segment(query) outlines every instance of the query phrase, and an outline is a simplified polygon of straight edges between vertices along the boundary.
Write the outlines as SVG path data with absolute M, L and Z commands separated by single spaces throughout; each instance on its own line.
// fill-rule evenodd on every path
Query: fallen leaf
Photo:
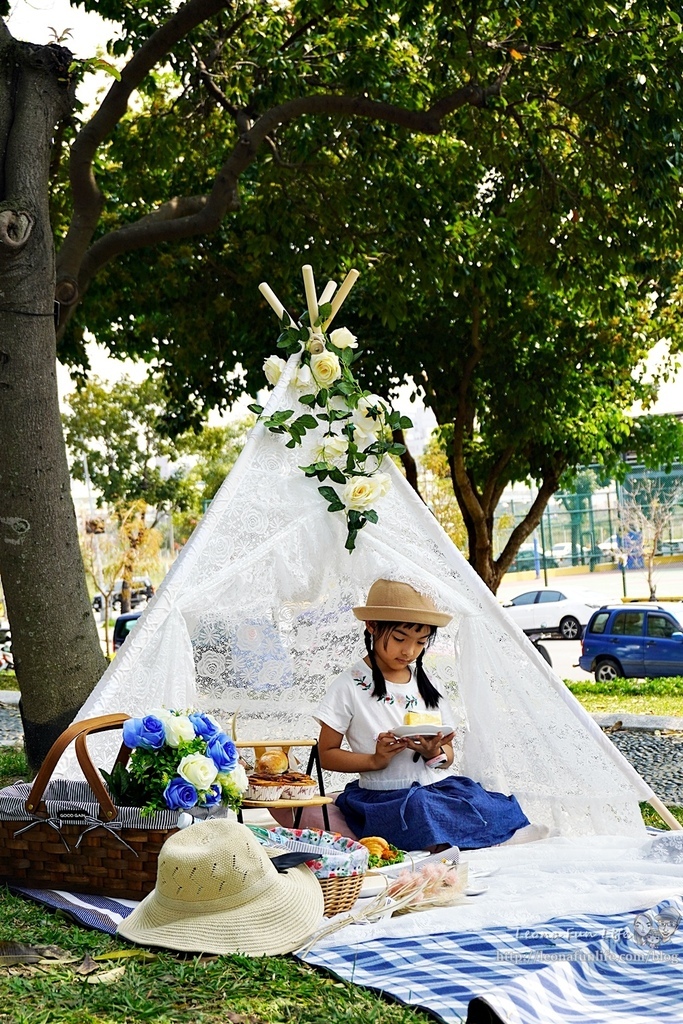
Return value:
M 157 959 L 157 954 L 144 949 L 134 949 L 129 949 L 117 950 L 97 955 L 93 959 L 96 961 L 100 961 L 135 958 L 149 961 Z
M 37 963 L 42 959 L 42 955 L 36 947 L 25 945 L 19 943 L 2 941 L 0 944 L 0 966 L 13 966 L 19 964 L 28 964 Z
M 72 962 L 79 957 L 74 957 L 72 953 L 55 945 L 48 945 L 44 946 L 36 946 L 35 949 L 41 956 L 45 960 L 53 960 L 65 962 Z
M 86 955 L 81 963 L 76 969 L 76 973 L 80 975 L 88 975 L 98 970 L 98 965 L 87 953 Z
M 513 59 L 517 61 L 521 61 L 525 59 L 524 55 L 515 49 L 510 49 L 509 51 L 510 55 Z
M 98 984 L 109 985 L 117 983 L 124 977 L 126 969 L 125 966 L 121 966 L 96 974 L 91 974 L 86 978 L 86 982 L 90 984 Z

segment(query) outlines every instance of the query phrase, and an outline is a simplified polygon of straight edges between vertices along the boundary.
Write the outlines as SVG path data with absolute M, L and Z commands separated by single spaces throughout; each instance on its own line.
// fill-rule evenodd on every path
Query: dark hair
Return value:
M 424 669 L 422 664 L 425 651 L 430 647 L 438 628 L 434 625 L 429 625 L 430 633 L 425 646 L 416 660 L 416 679 L 419 692 L 427 708 L 437 708 L 442 695 L 431 682 Z M 372 696 L 381 701 L 386 695 L 386 681 L 376 661 L 373 646 L 373 635 L 366 627 L 364 635 L 365 644 L 370 660 L 374 685 Z M 403 628 L 411 629 L 425 624 L 418 623 L 375 622 L 376 630 L 374 638 L 379 639 L 396 629 Z

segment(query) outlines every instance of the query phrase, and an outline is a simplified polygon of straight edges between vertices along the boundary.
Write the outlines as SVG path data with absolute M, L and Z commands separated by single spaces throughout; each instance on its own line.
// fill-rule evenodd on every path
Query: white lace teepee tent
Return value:
M 444 688 L 460 717 L 455 746 L 457 771 L 495 790 L 515 793 L 530 820 L 558 827 L 563 834 L 626 833 L 643 830 L 638 801 L 647 800 L 668 814 L 649 787 L 612 745 L 507 615 L 393 464 L 387 470 L 392 486 L 376 505 L 380 521 L 359 531 L 353 552 L 346 550 L 347 522 L 342 512 L 330 513 L 317 490 L 318 481 L 300 471 L 321 441 L 320 430 L 307 433 L 301 446 L 286 448 L 286 438 L 269 430 L 263 422 L 279 411 L 300 408 L 299 354 L 292 354 L 238 461 L 137 625 L 79 714 L 79 719 L 116 711 L 140 716 L 159 706 L 202 709 L 226 722 L 236 712 L 239 739 L 316 736 L 311 710 L 335 675 L 364 652 L 360 625 L 351 613 L 376 578 L 398 579 L 431 596 L 437 605 L 455 615 L 450 626 L 441 630 L 425 664 L 437 686 Z M 98 763 L 113 762 L 117 741 L 109 733 L 99 737 Z M 315 324 L 318 311 L 309 267 L 304 269 L 311 323 Z M 354 280 L 348 279 L 334 297 L 326 328 Z M 76 759 L 66 756 L 59 765 L 63 775 L 77 775 Z M 261 288 L 281 320 L 284 310 L 268 287 Z M 331 282 L 320 299 L 328 303 L 333 290 Z

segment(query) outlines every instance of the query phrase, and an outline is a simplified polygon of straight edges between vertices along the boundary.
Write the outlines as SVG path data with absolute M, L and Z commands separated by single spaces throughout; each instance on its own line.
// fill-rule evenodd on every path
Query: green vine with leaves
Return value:
M 300 445 L 309 431 L 324 429 L 315 460 L 300 467 L 307 477 L 317 479 L 319 493 L 328 503 L 328 511 L 344 513 L 347 525 L 346 549 L 353 551 L 359 531 L 369 522 L 377 524 L 379 516 L 373 506 L 390 488 L 390 477 L 380 471 L 385 456 L 401 456 L 406 448 L 393 440 L 393 431 L 412 427 L 411 419 L 392 409 L 389 403 L 361 387 L 350 368 L 358 357 L 356 339 L 347 328 L 339 328 L 328 335 L 323 327 L 331 312 L 331 304 L 320 305 L 319 314 L 311 328 L 306 313 L 297 326 L 286 313 L 281 322 L 282 331 L 276 344 L 287 356 L 300 355 L 300 361 L 290 383 L 301 391 L 298 403 L 309 410 L 299 414 L 293 409 L 279 410 L 262 421 L 271 433 L 287 435 L 286 447 L 293 449 Z M 286 364 L 282 357 L 272 356 L 263 363 L 269 383 L 276 384 Z M 262 405 L 253 404 L 248 407 L 259 416 L 264 412 Z

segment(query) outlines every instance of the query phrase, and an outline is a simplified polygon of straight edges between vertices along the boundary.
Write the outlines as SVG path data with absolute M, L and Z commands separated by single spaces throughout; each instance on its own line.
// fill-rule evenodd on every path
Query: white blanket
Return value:
M 573 839 L 559 837 L 518 846 L 502 847 L 464 853 L 461 858 L 469 864 L 470 883 L 487 890 L 463 905 L 406 914 L 374 923 L 352 924 L 319 941 L 321 946 L 353 945 L 384 936 L 410 936 L 451 932 L 476 932 L 481 929 L 499 926 L 511 928 L 528 927 L 551 918 L 585 914 L 612 914 L 653 906 L 664 898 L 683 894 L 683 863 L 651 859 L 653 846 L 660 838 L 596 836 Z

